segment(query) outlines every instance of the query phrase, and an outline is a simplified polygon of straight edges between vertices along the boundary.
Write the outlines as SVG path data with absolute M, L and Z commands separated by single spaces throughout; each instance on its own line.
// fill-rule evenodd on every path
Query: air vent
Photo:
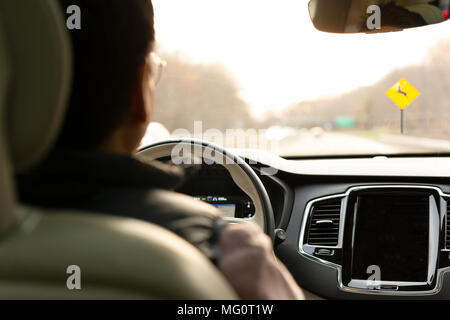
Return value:
M 449 201 L 450 203 L 450 198 L 449 198 L 445 200 L 447 200 L 447 207 L 446 224 L 446 249 L 450 249 L 450 206 Z
M 309 228 L 307 234 L 307 239 L 306 243 L 310 245 L 325 246 L 338 246 L 339 229 L 340 221 L 341 199 L 313 204 L 312 210 L 309 222 Z

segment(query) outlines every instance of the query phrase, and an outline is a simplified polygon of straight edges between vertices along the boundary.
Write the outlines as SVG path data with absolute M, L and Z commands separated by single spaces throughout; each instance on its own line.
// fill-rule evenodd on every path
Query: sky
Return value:
M 188 58 L 197 62 L 222 64 L 232 73 L 240 89 L 240 95 L 251 107 L 253 113 L 257 116 L 269 110 L 279 110 L 295 103 L 305 100 L 337 95 L 356 88 L 373 84 L 395 69 L 410 64 L 424 63 L 428 49 L 442 39 L 450 37 L 450 22 L 407 31 L 382 34 L 350 34 L 338 35 L 319 32 L 313 26 L 310 20 L 307 7 L 308 0 L 153 0 L 155 15 L 155 25 L 158 43 L 162 52 L 180 52 Z

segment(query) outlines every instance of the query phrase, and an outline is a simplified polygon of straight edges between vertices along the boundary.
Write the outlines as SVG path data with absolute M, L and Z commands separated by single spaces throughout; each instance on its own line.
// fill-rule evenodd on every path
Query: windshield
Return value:
M 310 21 L 307 0 L 269 0 L 154 0 L 157 52 L 167 63 L 155 91 L 154 104 L 154 120 L 164 125 L 172 135 L 205 139 L 233 148 L 259 148 L 285 156 L 303 156 L 401 154 L 450 152 L 450 111 L 448 94 L 450 90 L 450 23 L 445 22 L 431 26 L 397 32 L 374 34 L 330 34 L 317 31 Z M 390 88 L 397 94 L 414 96 L 404 111 L 386 94 Z

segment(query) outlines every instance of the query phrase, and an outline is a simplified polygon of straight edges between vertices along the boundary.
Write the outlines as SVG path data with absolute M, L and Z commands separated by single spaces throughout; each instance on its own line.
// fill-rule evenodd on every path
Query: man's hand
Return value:
M 304 299 L 303 293 L 296 283 L 292 276 L 283 264 L 275 257 L 270 239 L 256 226 L 251 223 L 241 223 L 239 224 L 229 224 L 222 230 L 220 242 L 220 247 L 221 251 L 218 264 L 219 268 L 239 295 L 241 299 L 250 300 L 299 300 Z

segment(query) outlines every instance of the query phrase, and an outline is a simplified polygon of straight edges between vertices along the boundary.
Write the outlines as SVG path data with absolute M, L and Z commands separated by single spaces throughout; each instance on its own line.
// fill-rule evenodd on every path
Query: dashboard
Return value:
M 393 159 L 303 160 L 275 159 L 273 154 L 266 158 L 262 154 L 252 155 L 246 151 L 240 154 L 252 167 L 262 181 L 272 203 L 275 226 L 275 253 L 286 265 L 301 287 L 321 297 L 328 299 L 397 299 L 405 298 L 434 299 L 450 299 L 450 223 L 448 203 L 450 199 L 449 169 L 450 159 L 442 158 Z M 207 202 L 219 208 L 227 218 L 246 218 L 254 215 L 254 205 L 250 198 L 237 187 L 225 169 L 217 165 L 205 166 L 187 180 L 186 184 L 178 191 L 189 194 L 198 200 Z M 268 167 L 276 169 L 272 175 L 262 174 Z

